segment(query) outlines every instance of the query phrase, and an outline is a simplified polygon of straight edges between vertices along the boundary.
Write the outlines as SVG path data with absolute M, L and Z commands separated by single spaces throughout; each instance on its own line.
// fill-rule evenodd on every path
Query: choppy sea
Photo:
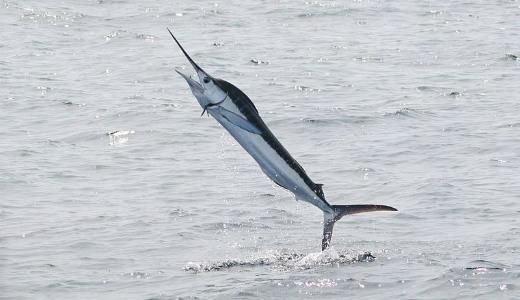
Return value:
M 140 1 L 2 0 L 0 10 L 0 299 L 520 299 L 520 1 L 306 1 L 302 0 L 252 1 Z M 332 204 L 375 203 L 398 207 L 398 213 L 373 213 L 346 217 L 336 224 L 332 249 L 320 253 L 322 212 L 300 201 L 265 178 L 253 159 L 211 118 L 199 116 L 202 110 L 175 68 L 191 73 L 190 66 L 165 29 L 170 27 L 189 53 L 208 73 L 237 85 L 253 100 L 265 122 L 315 182 L 323 183 L 326 197 Z

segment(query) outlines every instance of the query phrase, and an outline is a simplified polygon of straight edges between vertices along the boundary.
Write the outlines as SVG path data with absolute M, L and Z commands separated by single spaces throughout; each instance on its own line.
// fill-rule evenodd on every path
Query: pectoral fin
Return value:
M 261 134 L 262 132 L 260 129 L 246 119 L 239 115 L 224 108 L 220 107 L 219 106 L 219 110 L 222 116 L 228 121 L 234 125 L 242 129 L 254 134 Z

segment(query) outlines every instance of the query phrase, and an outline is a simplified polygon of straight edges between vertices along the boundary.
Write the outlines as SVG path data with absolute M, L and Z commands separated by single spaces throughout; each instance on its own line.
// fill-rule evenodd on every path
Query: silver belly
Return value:
M 292 169 L 288 163 L 284 161 L 282 157 L 267 143 L 261 135 L 251 133 L 240 128 L 229 122 L 217 113 L 213 114 L 213 116 L 237 141 L 255 160 L 259 165 L 263 172 L 272 180 L 279 185 L 292 192 L 295 196 L 297 200 L 302 200 L 308 202 L 324 211 L 329 211 L 331 208 L 318 197 L 315 193 L 304 181 L 296 171 Z

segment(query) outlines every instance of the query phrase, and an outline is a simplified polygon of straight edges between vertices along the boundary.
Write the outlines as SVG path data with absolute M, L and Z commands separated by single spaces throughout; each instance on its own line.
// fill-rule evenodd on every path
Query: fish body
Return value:
M 193 94 L 203 109 L 202 115 L 206 112 L 221 124 L 249 154 L 253 157 L 267 177 L 277 184 L 293 193 L 297 200 L 308 202 L 324 212 L 324 226 L 322 242 L 322 250 L 328 248 L 331 240 L 334 223 L 345 215 L 371 211 L 396 211 L 396 209 L 385 205 L 362 204 L 356 205 L 331 205 L 326 201 L 321 184 L 313 182 L 302 167 L 289 153 L 270 130 L 261 117 L 256 107 L 247 95 L 234 85 L 224 80 L 212 77 L 194 62 L 171 32 L 169 32 L 197 73 L 199 82 L 177 70 L 180 75 L 186 80 L 191 89 Z

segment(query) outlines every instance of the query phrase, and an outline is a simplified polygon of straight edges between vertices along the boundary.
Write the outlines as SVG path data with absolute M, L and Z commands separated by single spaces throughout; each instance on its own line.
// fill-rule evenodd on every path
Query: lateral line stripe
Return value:
M 250 99 L 237 88 L 231 84 L 221 79 L 216 79 L 217 84 L 228 94 L 230 100 L 236 105 L 238 109 L 246 118 L 246 119 L 259 128 L 262 132 L 261 136 L 266 143 L 272 147 L 275 151 L 288 165 L 291 169 L 295 171 L 308 187 L 323 201 L 330 206 L 330 204 L 326 201 L 320 184 L 317 184 L 312 181 L 306 173 L 302 166 L 294 159 L 272 133 L 260 117 L 256 108 Z M 251 111 L 252 108 L 255 112 Z

